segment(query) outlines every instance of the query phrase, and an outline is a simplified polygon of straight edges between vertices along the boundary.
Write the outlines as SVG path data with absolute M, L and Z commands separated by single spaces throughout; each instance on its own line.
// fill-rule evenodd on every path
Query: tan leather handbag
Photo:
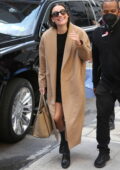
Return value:
M 58 139 L 58 133 L 53 119 L 52 118 L 51 114 L 50 114 L 48 106 L 46 101 L 44 95 L 41 95 L 40 98 L 39 106 L 37 114 L 34 122 L 33 129 L 33 135 L 34 137 L 45 138 L 49 137 L 52 133 L 54 133 L 56 137 L 57 141 Z

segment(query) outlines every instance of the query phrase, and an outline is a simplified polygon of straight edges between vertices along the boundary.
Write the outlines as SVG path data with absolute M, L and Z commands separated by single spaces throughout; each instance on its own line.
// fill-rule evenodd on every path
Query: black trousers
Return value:
M 96 136 L 98 144 L 97 148 L 100 150 L 101 150 L 109 151 L 108 145 L 110 142 L 110 132 L 109 123 L 110 115 L 113 113 L 115 102 L 117 99 L 120 103 L 120 90 L 114 91 L 110 90 L 110 89 L 105 87 L 103 84 L 99 83 L 99 84 L 96 89 L 96 99 L 97 115 L 97 125 Z

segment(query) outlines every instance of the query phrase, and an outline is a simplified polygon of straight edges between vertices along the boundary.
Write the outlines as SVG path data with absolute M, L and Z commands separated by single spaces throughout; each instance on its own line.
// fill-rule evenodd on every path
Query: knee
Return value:
M 54 116 L 54 120 L 57 124 L 58 123 L 61 121 L 61 117 L 57 115 Z

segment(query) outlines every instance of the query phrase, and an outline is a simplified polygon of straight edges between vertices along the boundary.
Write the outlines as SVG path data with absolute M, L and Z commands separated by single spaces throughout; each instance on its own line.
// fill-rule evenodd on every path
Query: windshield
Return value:
M 35 4 L 17 4 L 13 5 L 14 3 L 12 4 L 0 3 L 0 33 L 13 36 L 25 36 L 33 34 L 34 28 L 36 23 L 36 19 L 38 15 L 38 13 L 40 6 L 39 6 Z

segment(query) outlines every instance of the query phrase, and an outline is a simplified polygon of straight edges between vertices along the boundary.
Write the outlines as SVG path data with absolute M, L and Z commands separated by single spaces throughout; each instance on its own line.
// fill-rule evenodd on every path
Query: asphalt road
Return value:
M 23 140 L 17 143 L 13 144 L 6 144 L 0 143 L 0 170 L 18 170 L 23 167 L 27 165 L 29 163 L 41 157 L 55 147 L 56 147 L 56 143 L 57 144 L 54 137 L 53 136 L 49 138 L 45 139 L 41 139 L 35 138 L 28 134 Z

